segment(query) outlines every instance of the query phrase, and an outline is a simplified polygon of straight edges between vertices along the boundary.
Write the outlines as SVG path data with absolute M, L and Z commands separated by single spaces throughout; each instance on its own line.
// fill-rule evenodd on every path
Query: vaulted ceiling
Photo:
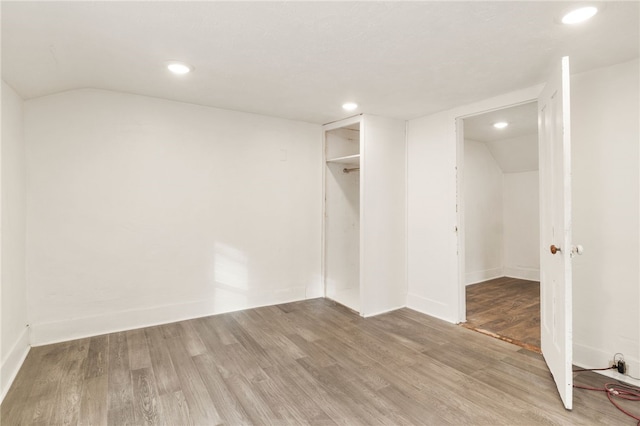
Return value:
M 600 2 L 600 13 L 587 23 L 569 27 L 558 23 L 561 15 L 579 2 L 481 2 L 152 2 L 18 2 L 2 1 L 2 78 L 26 99 L 82 88 L 98 88 L 319 123 L 329 122 L 360 112 L 409 119 L 544 82 L 548 67 L 562 55 L 571 55 L 573 73 L 634 59 L 639 56 L 639 2 Z M 196 68 L 193 73 L 176 78 L 163 67 L 166 60 L 183 60 Z M 355 112 L 343 112 L 341 104 L 350 99 L 361 105 Z

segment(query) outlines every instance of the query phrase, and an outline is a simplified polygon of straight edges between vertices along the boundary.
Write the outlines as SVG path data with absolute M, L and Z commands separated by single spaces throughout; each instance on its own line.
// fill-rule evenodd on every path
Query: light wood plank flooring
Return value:
M 534 351 L 540 352 L 540 287 L 539 282 L 506 277 L 503 277 L 480 283 L 466 286 L 467 320 L 465 327 L 497 337 Z
M 565 411 L 541 356 L 514 345 L 405 309 L 366 319 L 329 300 L 316 299 L 283 305 L 267 307 L 33 348 L 1 407 L 1 425 L 166 424 L 170 425 L 261 424 L 375 425 L 442 424 L 546 424 L 634 424 L 612 407 L 603 393 L 576 390 L 573 412 Z M 593 385 L 612 380 L 592 373 L 578 373 L 577 382 Z

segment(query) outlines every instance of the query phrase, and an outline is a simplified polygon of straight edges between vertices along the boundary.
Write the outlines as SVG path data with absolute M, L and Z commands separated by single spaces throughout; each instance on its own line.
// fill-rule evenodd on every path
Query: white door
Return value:
M 560 395 L 566 409 L 572 409 L 573 382 L 572 369 L 572 298 L 571 239 L 571 178 L 569 84 L 569 57 L 563 57 L 560 66 L 550 77 L 538 100 L 539 134 L 540 218 L 541 318 L 541 349 L 546 362 L 554 378 Z

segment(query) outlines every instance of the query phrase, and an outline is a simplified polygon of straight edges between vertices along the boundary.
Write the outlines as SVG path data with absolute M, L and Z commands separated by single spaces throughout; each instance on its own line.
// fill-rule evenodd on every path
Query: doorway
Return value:
M 460 276 L 465 297 L 466 321 L 463 326 L 535 351 L 540 352 L 540 255 L 537 102 L 530 102 L 462 118 L 459 128 L 463 135 L 461 154 L 463 169 L 460 185 L 462 237 L 460 242 L 463 246 Z M 495 126 L 506 122 L 506 126 Z

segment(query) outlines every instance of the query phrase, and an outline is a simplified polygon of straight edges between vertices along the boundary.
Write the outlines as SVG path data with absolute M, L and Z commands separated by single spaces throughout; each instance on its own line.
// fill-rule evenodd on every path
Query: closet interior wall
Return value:
M 326 169 L 325 174 L 325 274 L 326 296 L 360 313 L 360 180 L 359 165 L 360 137 L 359 122 L 349 126 L 326 131 L 325 138 Z

